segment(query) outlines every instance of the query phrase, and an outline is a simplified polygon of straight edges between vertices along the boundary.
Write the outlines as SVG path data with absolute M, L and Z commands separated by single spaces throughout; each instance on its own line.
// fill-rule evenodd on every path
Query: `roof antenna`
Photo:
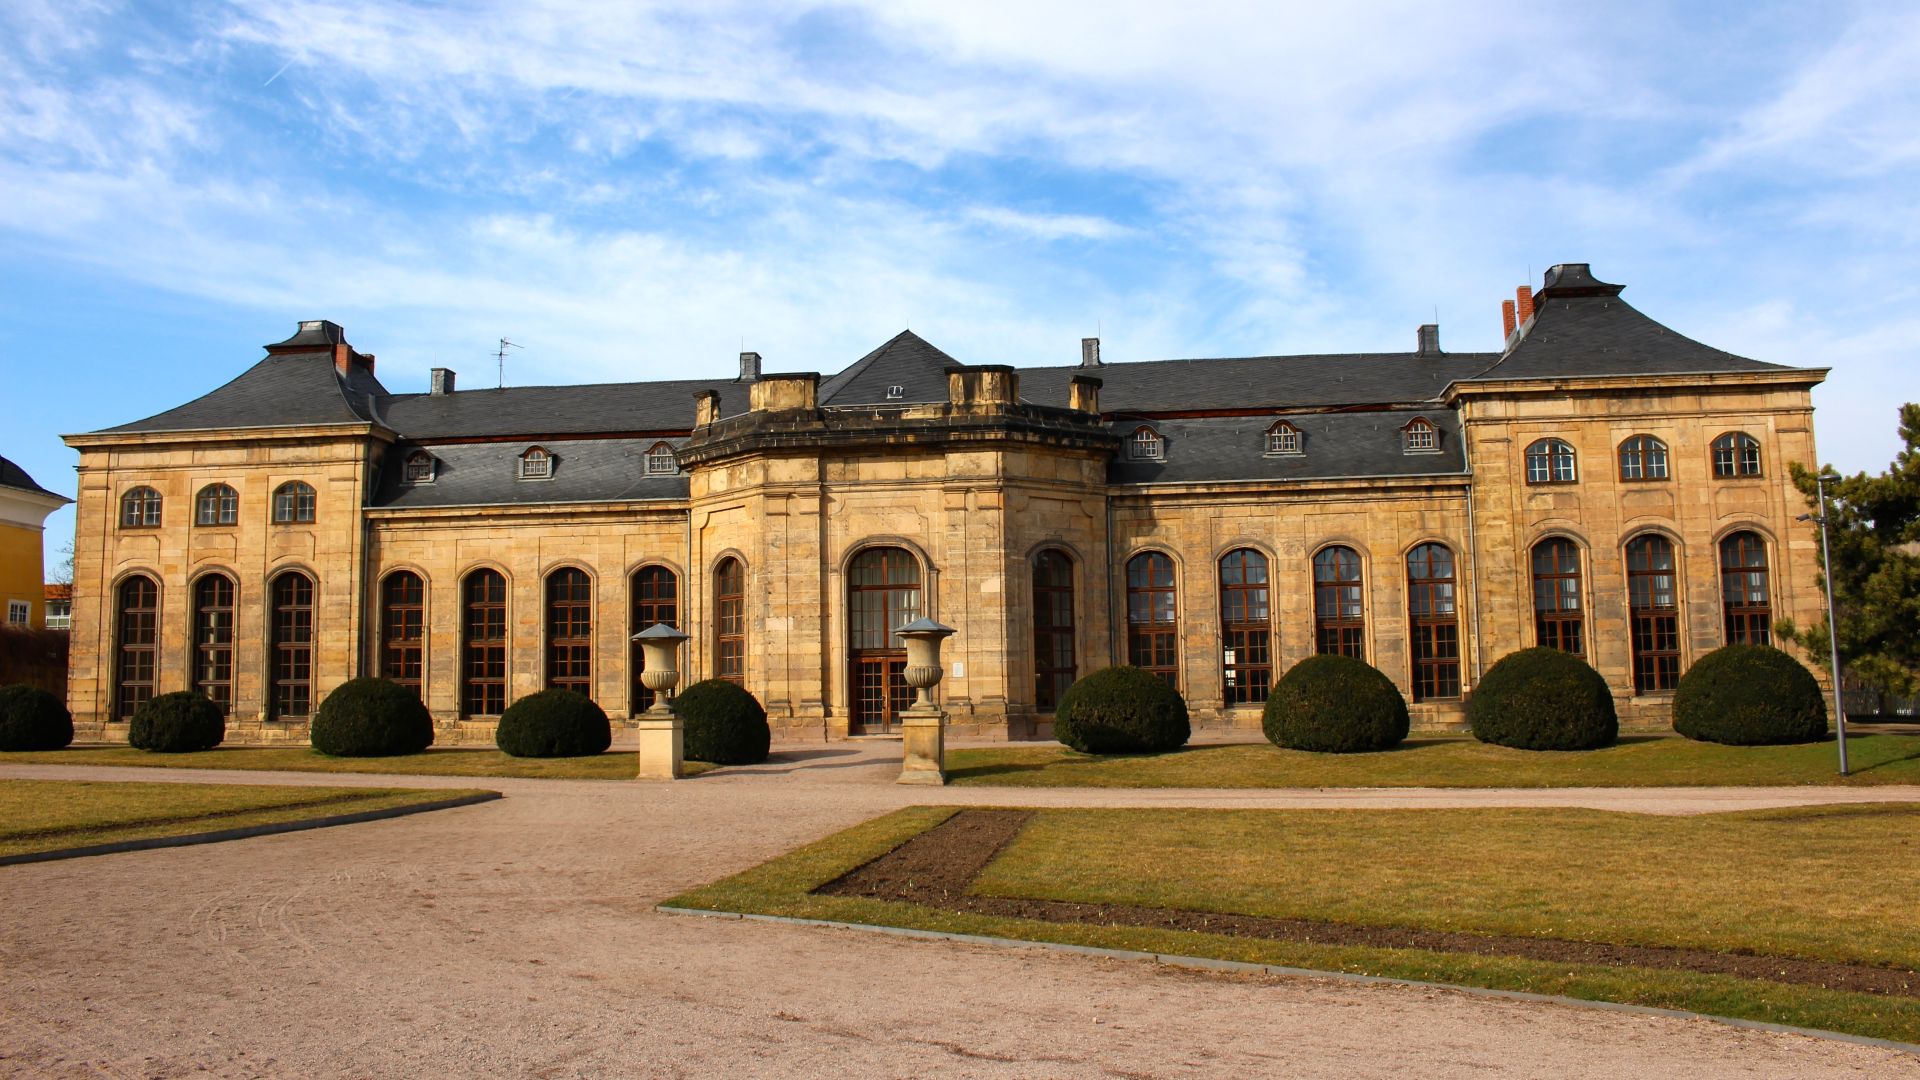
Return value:
M 496 355 L 498 370 L 498 377 L 497 388 L 504 388 L 504 363 L 508 348 L 522 348 L 524 347 L 501 336 L 498 340 L 498 347 Z

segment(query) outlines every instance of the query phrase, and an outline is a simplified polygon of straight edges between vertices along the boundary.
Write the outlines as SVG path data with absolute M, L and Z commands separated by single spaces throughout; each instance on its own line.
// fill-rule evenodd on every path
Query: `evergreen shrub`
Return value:
M 70 713 L 58 696 L 45 690 L 25 685 L 0 686 L 0 751 L 37 751 L 62 749 L 72 742 L 74 731 Z
M 1485 673 L 1468 703 L 1467 716 L 1473 735 L 1482 742 L 1527 750 L 1587 750 L 1612 745 L 1618 737 L 1618 722 L 1612 695 L 1604 679 L 1586 661 L 1570 653 L 1549 647 L 1532 647 L 1504 656 Z
M 433 720 L 417 693 L 389 680 L 370 676 L 351 679 L 333 690 L 319 705 L 310 727 L 310 741 L 321 754 L 338 757 L 383 757 L 421 753 L 434 742 Z
M 671 699 L 670 707 L 682 719 L 685 758 L 720 765 L 758 764 L 767 760 L 770 746 L 770 729 L 764 708 L 752 694 L 733 682 L 715 678 L 694 684 Z
M 1770 646 L 1738 644 L 1723 647 L 1700 658 L 1680 679 L 1673 702 L 1675 731 L 1689 739 L 1734 745 L 1765 745 L 1814 742 L 1827 735 L 1828 711 L 1824 694 L 1808 669 L 1791 655 Z
M 180 691 L 155 696 L 138 707 L 129 723 L 129 744 L 136 748 L 161 753 L 194 752 L 213 748 L 223 742 L 225 731 L 225 716 L 221 708 L 200 692 Z
M 1056 740 L 1082 753 L 1101 754 L 1154 753 L 1174 750 L 1185 744 L 1191 735 L 1188 707 L 1179 692 L 1165 680 L 1136 666 L 1124 665 L 1097 670 L 1079 679 L 1063 694 L 1055 709 L 1053 730 Z
M 525 758 L 577 757 L 598 755 L 606 751 L 611 743 L 611 726 L 605 712 L 590 698 L 570 690 L 549 689 L 518 699 L 502 713 L 496 729 L 496 746 L 508 755 Z
M 1402 693 L 1387 676 L 1362 661 L 1345 656 L 1328 654 L 1308 657 L 1292 667 L 1271 690 L 1263 712 L 1263 730 L 1270 741 L 1283 748 L 1320 752 L 1343 753 L 1381 751 L 1395 746 L 1407 737 L 1410 727 L 1408 708 Z

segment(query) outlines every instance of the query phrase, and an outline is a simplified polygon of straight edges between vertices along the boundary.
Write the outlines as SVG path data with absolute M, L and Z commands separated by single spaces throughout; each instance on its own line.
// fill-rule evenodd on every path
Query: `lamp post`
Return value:
M 898 784 L 944 786 L 944 713 L 930 700 L 929 692 L 941 679 L 943 671 L 940 655 L 942 641 L 956 632 L 953 628 L 923 617 L 896 630 L 896 634 L 905 640 L 908 656 L 903 678 L 916 694 L 916 701 L 900 715 L 903 738 L 903 762 Z
M 667 704 L 667 695 L 678 683 L 677 657 L 680 645 L 689 639 L 689 635 L 663 623 L 657 623 L 631 638 L 642 646 L 644 666 L 641 675 L 642 684 L 654 694 L 654 705 L 636 717 L 638 732 L 638 779 L 673 780 L 684 776 L 684 733 L 682 720 Z
M 1833 595 L 1831 560 L 1828 538 L 1828 520 L 1827 505 L 1824 494 L 1824 471 L 1816 473 L 1816 489 L 1819 514 L 1799 515 L 1799 520 L 1816 522 L 1820 527 L 1830 645 L 1830 658 L 1834 700 L 1839 774 L 1844 777 L 1849 774 L 1846 740 L 1846 724 L 1841 669 L 1837 645 L 1837 624 Z

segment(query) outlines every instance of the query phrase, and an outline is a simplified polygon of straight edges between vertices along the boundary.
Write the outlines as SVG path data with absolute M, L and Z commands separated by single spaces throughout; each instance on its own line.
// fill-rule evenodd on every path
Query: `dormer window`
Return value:
M 1266 454 L 1298 454 L 1303 453 L 1301 431 L 1288 422 L 1283 420 L 1273 424 L 1266 432 Z
M 1165 441 L 1159 433 L 1150 427 L 1143 426 L 1135 431 L 1130 438 L 1128 452 L 1130 460 L 1143 461 L 1154 461 L 1163 460 L 1165 456 Z
M 405 461 L 403 476 L 406 483 L 413 484 L 432 483 L 435 477 L 435 459 L 431 454 L 423 450 L 418 450 L 408 455 Z
M 1436 427 L 1424 417 L 1416 417 L 1402 428 L 1405 453 L 1424 453 L 1437 452 L 1439 435 Z
M 903 385 L 897 384 L 887 386 L 886 395 L 886 400 L 903 400 L 905 389 Z
M 673 449 L 667 442 L 660 442 L 653 445 L 646 453 L 646 474 L 651 475 L 672 475 L 678 473 L 678 463 Z
M 522 480 L 545 480 L 552 478 L 553 462 L 552 454 L 540 447 L 536 446 L 525 450 L 519 458 L 518 478 Z

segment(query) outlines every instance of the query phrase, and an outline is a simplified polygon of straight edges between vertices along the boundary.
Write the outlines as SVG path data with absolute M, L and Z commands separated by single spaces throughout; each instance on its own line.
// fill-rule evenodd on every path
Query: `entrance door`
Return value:
M 897 732 L 900 713 L 911 704 L 912 694 L 903 677 L 907 658 L 902 641 L 892 632 L 920 616 L 920 571 L 916 558 L 900 548 L 873 548 L 858 554 L 849 571 L 851 730 L 858 735 Z

